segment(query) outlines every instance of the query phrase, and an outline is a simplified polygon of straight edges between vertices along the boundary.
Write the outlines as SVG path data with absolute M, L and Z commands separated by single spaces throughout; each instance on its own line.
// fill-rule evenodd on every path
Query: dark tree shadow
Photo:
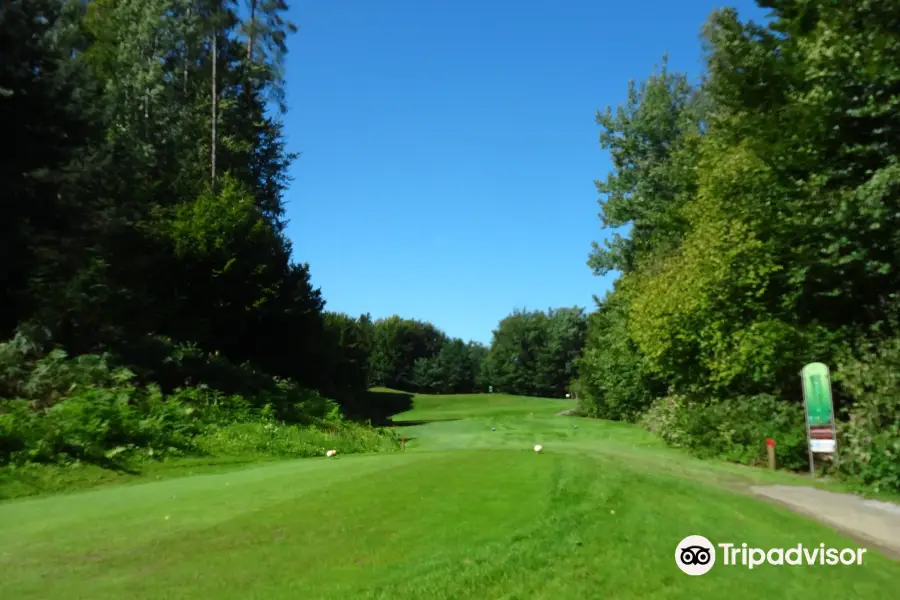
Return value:
M 355 397 L 352 403 L 348 403 L 344 408 L 346 417 L 353 420 L 367 420 L 378 427 L 392 424 L 391 416 L 413 409 L 413 394 L 402 392 L 391 392 L 367 391 Z
M 86 463 L 95 465 L 107 470 L 130 475 L 137 475 L 141 474 L 140 469 L 123 461 L 112 459 L 105 457 L 96 457 L 94 458 L 83 458 L 82 460 Z
M 449 422 L 462 420 L 459 418 L 446 418 L 444 419 L 416 420 L 405 420 L 397 421 L 392 419 L 391 424 L 398 427 L 404 427 L 420 425 L 437 422 Z

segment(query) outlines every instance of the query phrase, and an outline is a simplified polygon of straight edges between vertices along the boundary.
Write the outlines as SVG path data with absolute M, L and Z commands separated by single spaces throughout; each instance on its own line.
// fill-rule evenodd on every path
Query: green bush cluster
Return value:
M 78 460 L 96 463 L 115 463 L 138 451 L 149 455 L 183 454 L 193 448 L 192 438 L 202 432 L 202 422 L 191 414 L 192 407 L 172 397 L 165 397 L 156 389 L 139 390 L 132 386 L 125 385 L 109 388 L 90 385 L 72 391 L 70 395 L 45 410 L 33 411 L 27 399 L 0 400 L 0 463 L 48 462 L 55 463 Z
M 139 365 L 137 381 L 144 383 L 158 383 L 163 390 L 174 393 L 178 389 L 180 394 L 203 394 L 205 389 L 217 390 L 222 396 L 239 397 L 251 408 L 260 409 L 268 405 L 276 418 L 290 422 L 309 422 L 324 415 L 335 419 L 340 411 L 339 406 L 316 391 L 302 386 L 291 380 L 264 373 L 250 363 L 236 364 L 218 352 L 208 352 L 191 343 L 177 343 L 165 337 L 155 336 L 146 338 L 141 346 L 132 355 L 118 356 L 118 360 Z M 103 374 L 93 373 L 92 378 L 101 377 Z M 74 357 L 77 362 L 84 357 Z M 216 399 L 217 406 L 223 401 Z
M 89 462 L 104 465 L 123 464 L 135 459 L 226 452 L 268 453 L 283 456 L 309 456 L 322 453 L 327 445 L 346 453 L 396 448 L 397 444 L 389 434 L 365 426 L 341 422 L 338 405 L 314 392 L 303 389 L 286 380 L 273 379 L 272 384 L 250 397 L 223 393 L 205 386 L 181 387 L 165 394 L 157 384 L 140 385 L 135 374 L 126 368 L 112 366 L 108 356 L 86 355 L 69 358 L 61 349 L 36 357 L 36 347 L 22 334 L 0 346 L 0 464 Z
M 864 350 L 859 357 L 848 359 L 841 367 L 836 378 L 840 385 L 854 397 L 855 401 L 838 427 L 838 439 L 839 459 L 836 467 L 839 473 L 857 483 L 871 487 L 876 490 L 900 490 L 900 338 L 893 338 L 879 346 Z
M 798 469 L 807 464 L 806 433 L 802 407 L 794 403 L 782 402 L 769 395 L 733 398 L 726 402 L 692 401 L 685 396 L 671 395 L 657 400 L 641 417 L 641 423 L 671 445 L 684 448 L 701 457 L 716 458 L 749 465 L 762 465 L 767 459 L 765 440 L 770 438 L 776 441 L 776 458 L 781 468 Z
M 743 396 L 721 401 L 670 394 L 655 400 L 637 421 L 672 446 L 683 448 L 701 457 L 716 458 L 749 465 L 762 465 L 766 459 L 765 440 L 770 437 L 776 441 L 776 456 L 779 467 L 803 471 L 808 465 L 808 455 L 804 411 L 801 403 L 781 401 L 770 395 Z M 847 356 L 837 367 L 834 374 L 835 393 L 846 395 L 847 409 L 837 413 L 838 455 L 828 468 L 833 474 L 877 492 L 900 489 L 900 356 L 900 338 L 892 338 L 852 356 Z M 600 417 L 624 420 L 631 416 L 630 412 L 615 413 L 615 407 L 603 404 L 603 409 L 608 412 Z

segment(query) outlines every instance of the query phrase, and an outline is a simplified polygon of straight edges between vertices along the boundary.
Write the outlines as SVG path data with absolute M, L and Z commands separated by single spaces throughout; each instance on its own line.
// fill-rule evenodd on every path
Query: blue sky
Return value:
M 295 260 L 310 263 L 313 283 L 322 289 L 328 310 L 385 317 L 393 314 L 430 321 L 450 335 L 488 343 L 496 323 L 515 308 L 539 309 L 578 305 L 593 309 L 592 294 L 603 296 L 612 279 L 593 276 L 585 263 L 593 240 L 602 240 L 594 180 L 605 178 L 611 164 L 599 145 L 595 111 L 624 100 L 628 79 L 643 80 L 668 52 L 671 68 L 696 76 L 701 70 L 699 31 L 708 14 L 721 3 L 699 0 L 667 1 L 531 0 L 294 0 L 290 16 L 301 29 L 291 40 L 287 66 L 288 114 L 285 119 L 289 150 L 302 154 L 291 170 L 294 180 L 286 196 Z M 733 2 L 742 17 L 758 19 L 763 13 L 751 2 Z

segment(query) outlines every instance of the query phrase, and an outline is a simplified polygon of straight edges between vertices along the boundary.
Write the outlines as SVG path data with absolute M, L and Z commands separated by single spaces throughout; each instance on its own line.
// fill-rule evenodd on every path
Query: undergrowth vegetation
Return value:
M 328 449 L 336 450 L 340 454 L 371 452 L 387 452 L 397 449 L 397 440 L 388 428 L 373 428 L 350 422 L 342 421 L 323 423 L 316 427 L 300 427 L 272 421 L 257 421 L 210 427 L 205 433 L 196 439 L 196 448 L 202 453 L 211 455 L 240 456 L 261 455 L 283 457 L 302 457 L 323 456 Z
M 801 469 L 807 465 L 806 435 L 802 405 L 781 402 L 769 395 L 731 399 L 727 402 L 716 403 L 693 401 L 683 396 L 671 395 L 657 400 L 641 417 L 641 423 L 671 445 L 688 449 L 698 456 L 721 459 L 751 465 L 765 465 L 767 458 L 765 442 L 768 437 L 777 440 L 778 461 L 782 468 Z
M 313 391 L 306 390 L 286 380 L 278 380 L 252 397 L 223 393 L 204 384 L 163 391 L 158 383 L 142 383 L 129 369 L 114 365 L 111 356 L 93 355 L 70 357 L 58 348 L 45 353 L 21 333 L 11 341 L 0 343 L 0 465 L 12 470 L 30 464 L 64 465 L 86 463 L 124 470 L 145 461 L 190 456 L 257 456 L 300 457 L 321 456 L 330 448 L 346 453 L 396 450 L 398 443 L 390 431 L 343 420 L 337 404 Z
M 839 471 L 851 479 L 875 489 L 900 490 L 900 338 L 892 338 L 882 344 L 864 349 L 857 358 L 847 359 L 839 372 L 838 382 L 855 400 L 838 426 L 838 442 L 840 446 Z

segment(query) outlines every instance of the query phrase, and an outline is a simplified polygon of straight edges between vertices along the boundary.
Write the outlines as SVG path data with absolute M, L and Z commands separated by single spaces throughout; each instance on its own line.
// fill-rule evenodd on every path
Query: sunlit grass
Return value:
M 794 476 L 693 459 L 669 448 L 638 427 L 554 415 L 572 402 L 496 395 L 418 397 L 412 411 L 393 417 L 396 423 L 430 421 L 397 429 L 410 439 L 406 452 L 277 462 L 252 468 L 0 504 L 0 598 L 63 600 L 80 598 L 351 599 L 420 599 L 751 598 L 766 595 L 776 598 L 887 598 L 900 576 L 900 566 L 870 550 L 862 567 L 763 567 L 756 569 L 717 567 L 705 577 L 687 577 L 675 567 L 676 544 L 688 534 L 764 547 L 805 545 L 856 546 L 854 542 L 804 518 L 735 491 L 738 486 L 755 481 L 793 481 Z M 543 455 L 530 450 L 535 442 L 545 446 Z

